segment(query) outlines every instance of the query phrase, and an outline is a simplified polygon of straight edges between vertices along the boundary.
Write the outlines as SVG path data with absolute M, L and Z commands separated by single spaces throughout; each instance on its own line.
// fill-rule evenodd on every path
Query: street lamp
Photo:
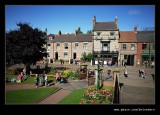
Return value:
M 48 42 L 47 31 L 47 27 L 45 31 L 46 33 L 46 52 L 47 54 L 45 62 L 45 69 L 47 72 L 48 64 L 48 58 L 47 60 L 48 54 L 47 50 L 48 48 Z
M 99 78 L 100 78 L 99 71 L 100 67 L 99 62 L 100 54 L 98 52 L 97 56 L 98 58 L 97 71 L 97 89 L 98 91 L 100 87 Z
M 95 75 L 96 79 L 95 81 L 96 85 L 98 91 L 102 85 L 103 86 L 102 76 L 100 76 L 100 71 L 104 70 L 100 68 L 100 64 L 99 61 L 100 63 L 99 59 L 101 55 L 100 54 L 100 53 L 97 54 L 98 62 L 96 62 L 97 66 L 96 70 L 95 68 L 95 73 L 96 77 Z

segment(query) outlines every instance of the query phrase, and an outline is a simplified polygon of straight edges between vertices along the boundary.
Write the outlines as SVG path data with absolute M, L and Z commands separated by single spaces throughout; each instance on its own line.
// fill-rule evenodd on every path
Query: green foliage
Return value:
M 79 75 L 77 71 L 73 72 L 72 70 L 69 75 L 69 79 L 70 78 L 74 80 L 79 76 L 77 75 Z
M 50 74 L 56 74 L 57 73 L 57 69 L 56 69 L 53 67 L 51 67 Z
M 86 54 L 87 53 L 83 52 L 80 59 L 82 61 L 86 61 Z
M 65 70 L 64 72 L 63 70 L 62 77 L 67 78 L 68 78 L 71 72 L 71 70 Z
M 78 27 L 77 32 L 77 34 L 83 34 L 83 32 L 82 32 L 80 27 Z
M 47 35 L 45 34 L 47 33 L 43 32 L 37 28 L 33 29 L 29 24 L 25 23 L 19 23 L 16 25 L 20 28 L 13 30 L 9 30 L 11 31 L 6 32 L 6 61 L 7 63 L 14 62 L 15 64 L 18 63 L 28 64 L 29 67 L 31 63 L 32 64 L 36 64 L 36 62 L 43 59 L 47 54 L 45 53 L 46 49 L 44 48 L 43 47 L 44 44 L 46 44 L 44 37 Z
M 92 32 L 92 30 L 87 30 L 87 34 L 91 34 Z
M 90 61 L 93 60 L 93 56 L 92 53 L 88 53 L 86 56 L 86 60 Z
M 93 60 L 93 56 L 92 53 L 85 54 L 87 53 L 83 52 L 80 59 L 82 61 L 87 61 L 85 60 L 89 61 Z
M 9 69 L 7 67 L 6 72 L 6 74 L 9 75 L 18 75 L 19 72 L 22 72 L 22 68 Z

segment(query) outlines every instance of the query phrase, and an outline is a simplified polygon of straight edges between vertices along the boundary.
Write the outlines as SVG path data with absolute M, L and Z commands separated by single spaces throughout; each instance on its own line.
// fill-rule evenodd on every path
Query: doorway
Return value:
M 73 59 L 76 59 L 76 52 L 74 52 L 73 55 Z
M 55 52 L 55 60 L 58 60 L 58 52 Z

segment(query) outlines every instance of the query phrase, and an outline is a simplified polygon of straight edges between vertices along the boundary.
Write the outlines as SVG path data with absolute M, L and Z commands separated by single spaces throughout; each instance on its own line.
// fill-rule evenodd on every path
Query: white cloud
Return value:
M 130 10 L 128 13 L 128 14 L 133 15 L 138 14 L 142 14 L 142 12 L 138 10 Z

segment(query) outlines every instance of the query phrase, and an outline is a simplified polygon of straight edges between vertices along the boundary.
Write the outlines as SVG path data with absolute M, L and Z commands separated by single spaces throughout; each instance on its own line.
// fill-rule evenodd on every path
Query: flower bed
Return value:
M 112 104 L 113 102 L 113 89 L 111 86 L 109 89 L 105 89 L 103 88 L 99 90 L 98 90 L 94 88 L 88 88 L 84 94 L 82 99 L 80 100 L 80 104 Z

